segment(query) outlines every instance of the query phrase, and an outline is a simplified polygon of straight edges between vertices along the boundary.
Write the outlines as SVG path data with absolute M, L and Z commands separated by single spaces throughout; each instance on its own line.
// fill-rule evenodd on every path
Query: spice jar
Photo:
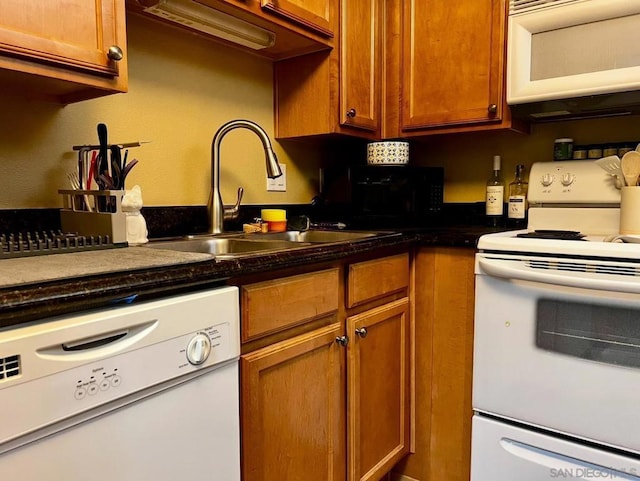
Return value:
M 617 155 L 621 158 L 625 155 L 624 154 L 630 151 L 634 150 L 635 147 L 633 143 L 629 142 L 626 142 L 618 144 L 618 151 Z
M 603 157 L 603 150 L 601 146 L 602 145 L 595 144 L 593 145 L 589 145 L 588 147 L 587 154 L 587 158 L 590 159 L 599 159 Z
M 606 144 L 603 148 L 602 156 L 604 157 L 613 156 L 618 154 L 618 146 L 615 144 Z
M 583 145 L 576 145 L 573 150 L 573 159 L 576 160 L 586 160 L 587 158 L 587 146 Z
M 573 157 L 573 138 L 559 138 L 554 140 L 554 160 L 556 161 L 571 160 Z

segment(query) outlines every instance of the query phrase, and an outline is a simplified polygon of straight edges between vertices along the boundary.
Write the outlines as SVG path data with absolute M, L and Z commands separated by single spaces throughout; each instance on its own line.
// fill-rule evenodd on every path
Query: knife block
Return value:
M 61 227 L 64 232 L 75 232 L 84 236 L 109 236 L 110 241 L 114 244 L 127 243 L 126 228 L 126 215 L 122 209 L 122 199 L 125 194 L 125 190 L 58 190 L 63 199 L 63 207 L 60 212 Z

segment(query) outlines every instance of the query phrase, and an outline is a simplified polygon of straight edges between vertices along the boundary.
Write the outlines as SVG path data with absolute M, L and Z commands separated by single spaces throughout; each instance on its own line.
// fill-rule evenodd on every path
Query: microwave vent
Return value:
M 553 8 L 563 4 L 575 3 L 583 0 L 510 0 L 510 7 L 509 12 L 511 15 L 549 8 Z

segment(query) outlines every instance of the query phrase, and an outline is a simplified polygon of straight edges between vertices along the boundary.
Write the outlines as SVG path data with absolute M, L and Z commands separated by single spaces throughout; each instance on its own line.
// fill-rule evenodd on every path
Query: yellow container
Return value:
M 286 210 L 282 209 L 261 209 L 261 217 L 263 221 L 268 222 L 286 222 Z

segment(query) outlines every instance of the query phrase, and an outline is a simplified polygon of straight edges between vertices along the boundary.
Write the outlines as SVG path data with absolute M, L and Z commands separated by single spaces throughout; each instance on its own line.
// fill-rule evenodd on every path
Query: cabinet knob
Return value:
M 498 108 L 497 104 L 493 104 L 493 103 L 488 106 L 488 112 L 492 114 L 493 114 L 497 113 L 498 109 Z
M 348 336 L 344 335 L 343 336 L 337 337 L 336 337 L 335 341 L 342 346 L 347 346 L 349 340 Z
M 356 110 L 352 108 L 347 111 L 346 116 L 349 118 L 354 118 L 356 115 Z
M 358 336 L 362 338 L 366 338 L 368 332 L 365 326 L 361 328 L 355 330 L 355 331 Z
M 123 52 L 121 48 L 117 45 L 113 45 L 108 48 L 107 54 L 108 58 L 114 61 L 118 61 L 122 60 L 123 56 Z

